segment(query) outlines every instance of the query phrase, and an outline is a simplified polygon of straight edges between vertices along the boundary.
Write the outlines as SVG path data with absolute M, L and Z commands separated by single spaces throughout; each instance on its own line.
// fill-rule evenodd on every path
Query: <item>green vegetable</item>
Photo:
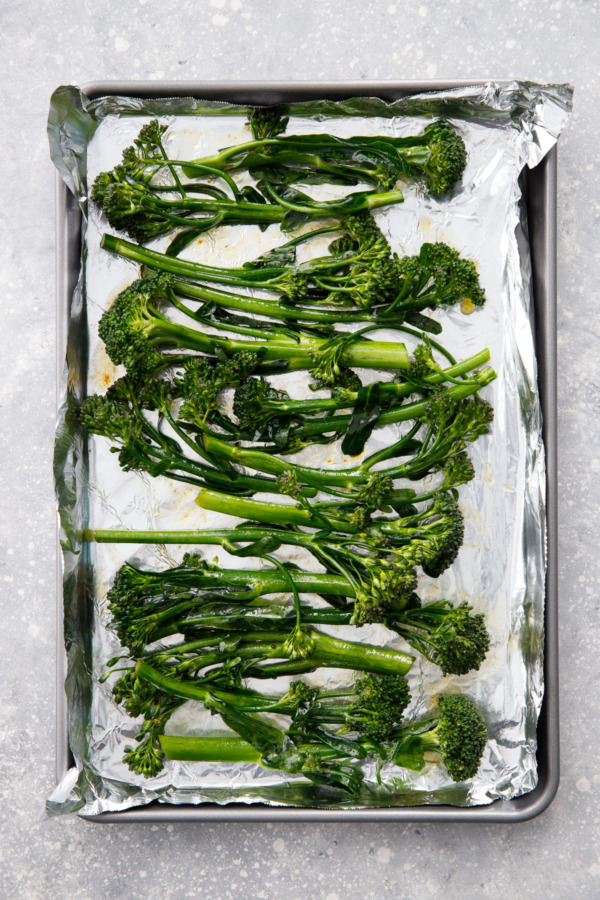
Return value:
M 169 160 L 163 140 L 166 129 L 155 120 L 143 127 L 133 145 L 124 151 L 121 164 L 97 177 L 91 191 L 92 200 L 103 210 L 112 226 L 125 231 L 141 243 L 180 228 L 177 251 L 203 230 L 222 224 L 256 223 L 265 227 L 277 221 L 285 231 L 313 219 L 347 215 L 404 200 L 401 191 L 393 189 L 398 180 L 421 180 L 432 195 L 439 196 L 453 189 L 461 178 L 466 164 L 466 151 L 461 137 L 447 122 L 430 123 L 421 134 L 405 138 L 362 136 L 341 139 L 326 134 L 277 136 L 287 123 L 276 113 L 256 111 L 251 120 L 256 140 L 225 149 L 213 156 L 193 161 Z M 318 202 L 290 186 L 298 182 L 355 185 L 362 182 L 375 186 L 375 193 L 354 192 L 340 200 Z M 257 186 L 240 189 L 228 173 L 236 169 L 247 169 L 258 181 Z M 182 182 L 182 175 L 192 179 L 209 176 L 210 182 Z M 170 183 L 164 182 L 164 171 L 170 176 Z M 219 188 L 214 180 L 224 183 Z
M 453 781 L 463 781 L 476 775 L 487 740 L 486 727 L 478 707 L 465 695 L 446 695 L 439 698 L 439 715 L 403 724 L 402 717 L 409 700 L 408 687 L 402 675 L 365 675 L 350 688 L 327 692 L 296 681 L 284 695 L 270 696 L 215 677 L 191 680 L 164 672 L 165 666 L 155 655 L 150 662 L 143 658 L 114 684 L 113 693 L 131 716 L 145 716 L 137 737 L 138 746 L 126 748 L 124 760 L 131 770 L 151 778 L 162 769 L 164 758 L 193 761 L 252 762 L 291 774 L 302 774 L 311 780 L 357 795 L 363 780 L 360 765 L 368 756 L 418 771 L 426 765 L 426 754 L 437 754 Z M 175 710 L 189 699 L 200 702 L 234 731 L 237 736 L 179 737 L 164 735 L 164 728 Z M 282 729 L 268 720 L 271 714 L 290 717 L 290 724 Z
M 281 636 L 260 632 L 187 642 L 143 654 L 114 684 L 113 695 L 132 717 L 145 716 L 136 738 L 138 746 L 126 748 L 124 759 L 130 769 L 147 777 L 155 776 L 163 766 L 162 736 L 169 717 L 187 700 L 199 701 L 260 752 L 262 764 L 289 772 L 301 772 L 309 777 L 315 774 L 325 782 L 355 792 L 361 781 L 360 772 L 348 781 L 340 776 L 339 761 L 347 758 L 364 759 L 368 752 L 359 742 L 345 736 L 344 731 L 356 731 L 360 737 L 390 734 L 409 701 L 408 688 L 403 678 L 414 658 L 390 650 L 338 640 L 311 630 L 304 630 L 304 655 L 298 655 L 298 645 L 292 657 L 297 671 L 310 671 L 320 665 L 359 669 L 370 673 L 346 691 L 320 692 L 298 682 L 282 697 L 274 698 L 246 689 L 239 682 L 240 666 L 247 668 L 254 662 L 275 657 L 284 658 L 292 654 L 290 641 L 275 643 Z M 285 733 L 266 721 L 265 714 L 290 715 L 292 723 Z M 328 749 L 325 769 L 313 758 L 324 747 Z M 298 755 L 298 744 L 307 745 L 300 753 L 300 765 L 291 762 Z M 324 729 L 331 724 L 343 726 L 337 732 Z M 293 746 L 297 750 L 291 757 L 289 751 Z M 109 668 L 104 680 L 114 671 Z
M 478 372 L 470 380 L 466 375 L 489 361 L 489 352 L 485 350 L 459 363 L 447 354 L 453 364 L 444 370 L 435 365 L 432 359 L 426 373 L 417 370 L 417 366 L 413 360 L 408 370 L 403 370 L 390 382 L 377 382 L 365 387 L 358 382 L 350 387 L 333 386 L 330 398 L 294 400 L 281 390 L 274 389 L 264 377 L 248 377 L 234 392 L 233 411 L 246 438 L 256 441 L 274 441 L 280 449 L 284 449 L 290 440 L 290 429 L 310 424 L 313 416 L 342 409 L 352 409 L 352 414 L 348 421 L 342 450 L 350 456 L 359 456 L 381 413 L 401 404 L 404 399 L 415 393 L 432 396 L 431 391 L 446 382 L 465 385 L 469 380 L 474 390 L 480 385 Z M 402 449 L 406 451 L 417 446 L 405 437 Z
M 453 781 L 462 782 L 474 777 L 478 771 L 487 741 L 487 730 L 482 715 L 475 703 L 468 696 L 455 694 L 439 697 L 439 715 L 394 728 L 393 738 L 398 741 L 395 748 L 388 752 L 388 756 L 396 765 L 418 771 L 426 767 L 425 754 L 437 755 Z M 234 737 L 215 738 L 160 736 L 160 745 L 167 758 L 192 761 L 242 761 L 253 762 L 272 767 L 271 760 L 256 749 L 257 741 L 251 742 Z M 302 748 L 317 754 L 322 762 L 328 759 L 338 763 L 344 759 L 352 759 L 350 749 L 346 749 L 346 756 L 341 748 L 327 752 L 322 744 L 310 744 Z M 284 759 L 276 757 L 276 766 L 288 772 L 299 771 Z M 367 744 L 368 749 L 386 758 L 386 747 L 376 748 Z M 361 784 L 359 779 L 348 789 L 356 794 Z M 302 773 L 310 777 L 310 773 L 301 768 Z
M 461 695 L 447 695 L 439 698 L 439 714 L 412 724 L 401 730 L 400 738 L 393 755 L 393 760 L 397 765 L 414 770 L 421 770 L 426 765 L 425 754 L 435 754 L 440 757 L 453 781 L 459 782 L 472 778 L 477 772 L 487 740 L 487 731 L 483 717 L 477 706 L 469 697 Z
M 334 609 L 301 605 L 300 623 L 312 625 L 348 625 L 352 623 L 356 590 L 352 583 L 341 574 L 305 572 L 291 567 L 286 571 L 274 566 L 257 570 L 225 569 L 207 563 L 196 554 L 186 554 L 181 565 L 161 571 L 144 571 L 127 563 L 118 571 L 108 595 L 109 608 L 113 616 L 113 626 L 122 645 L 134 651 L 150 643 L 180 633 L 191 639 L 209 631 L 223 631 L 226 635 L 246 627 L 267 629 L 295 627 L 295 616 L 280 602 L 263 600 L 266 595 L 288 593 L 291 586 L 299 593 L 315 593 L 334 605 Z M 411 594 L 404 607 L 388 604 L 382 622 L 405 639 L 413 647 L 442 668 L 443 673 L 463 674 L 479 668 L 489 648 L 489 637 L 481 614 L 473 614 L 472 608 L 464 601 L 456 607 L 444 599 L 423 605 L 416 594 Z M 263 539 L 263 550 L 268 550 L 267 539 Z
M 162 140 L 166 127 L 160 126 L 156 120 L 143 128 L 134 146 L 124 152 L 123 165 L 137 177 L 149 180 L 166 167 L 181 167 L 188 177 L 245 169 L 255 176 L 277 184 L 300 182 L 305 184 L 327 182 L 353 185 L 363 181 L 382 190 L 390 190 L 398 180 L 423 180 L 431 194 L 440 195 L 452 189 L 461 178 L 466 164 L 466 150 L 461 137 L 450 124 L 442 120 L 431 123 L 419 134 L 405 137 L 375 136 L 366 135 L 342 138 L 326 134 L 280 135 L 288 123 L 278 110 L 254 110 L 249 121 L 255 140 L 231 146 L 211 156 L 191 161 L 167 160 Z
M 456 560 L 463 538 L 463 518 L 457 503 L 450 493 L 439 491 L 426 496 L 421 512 L 409 503 L 420 501 L 413 492 L 408 492 L 404 515 L 391 519 L 373 519 L 365 530 L 360 530 L 350 517 L 317 515 L 307 509 L 270 503 L 203 490 L 197 497 L 202 508 L 220 511 L 262 524 L 245 524 L 240 528 L 193 532 L 169 532 L 85 531 L 83 539 L 105 542 L 136 541 L 217 544 L 233 554 L 264 556 L 264 547 L 270 555 L 282 545 L 305 548 L 331 575 L 342 575 L 354 593 L 353 623 L 384 621 L 388 610 L 406 607 L 411 600 L 417 581 L 417 568 L 435 578 Z M 313 533 L 305 528 L 320 528 Z
M 177 251 L 199 234 L 218 225 L 251 223 L 267 227 L 271 224 L 280 224 L 283 230 L 292 230 L 305 221 L 348 215 L 403 201 L 403 195 L 398 189 L 381 192 L 354 192 L 338 200 L 318 201 L 284 184 L 277 188 L 267 180 L 254 187 L 239 188 L 231 177 L 210 162 L 186 163 L 168 159 L 162 139 L 166 129 L 155 120 L 142 128 L 133 146 L 124 150 L 122 162 L 112 170 L 98 175 L 92 187 L 91 198 L 104 213 L 113 227 L 127 233 L 137 241 L 145 242 L 183 228 L 177 240 Z M 212 182 L 183 182 L 179 174 L 182 170 L 191 177 L 208 176 Z M 155 177 L 165 171 L 170 175 L 170 183 Z M 223 187 L 217 187 L 214 178 L 223 182 Z
M 400 258 L 393 256 L 389 245 L 370 214 L 348 216 L 335 229 L 352 236 L 349 249 L 295 264 L 295 250 L 298 243 L 329 229 L 312 232 L 238 268 L 216 267 L 184 260 L 105 234 L 102 239 L 102 247 L 111 252 L 175 277 L 162 282 L 164 290 L 240 312 L 264 315 L 290 323 L 295 321 L 319 324 L 334 324 L 338 322 L 367 322 L 384 325 L 400 324 L 405 320 L 419 322 L 418 316 L 423 310 L 468 303 L 471 308 L 484 306 L 485 298 L 474 263 L 443 243 L 423 243 L 418 255 Z M 256 298 L 206 287 L 203 282 L 238 288 L 250 288 L 279 293 L 280 300 Z M 370 316 L 360 310 L 373 311 Z
M 196 457 L 201 454 L 201 448 L 180 426 L 170 411 L 172 401 L 169 386 L 166 382 L 150 381 L 142 389 L 133 379 L 126 377 L 114 383 L 104 396 L 93 395 L 85 400 L 79 412 L 79 419 L 88 432 L 97 434 L 109 439 L 113 443 L 112 452 L 119 453 L 119 462 L 124 471 L 137 471 L 146 472 L 155 477 L 161 475 L 199 487 L 219 487 L 234 492 L 277 491 L 276 480 L 226 471 L 200 462 Z M 164 420 L 172 426 L 177 437 L 165 434 L 160 422 L 157 426 L 145 412 L 159 409 Z M 308 493 L 316 493 L 310 487 Z
M 427 432 L 418 439 L 412 433 L 409 447 L 406 439 L 401 439 L 386 452 L 387 459 L 397 452 L 406 459 L 402 463 L 371 473 L 372 464 L 381 462 L 382 452 L 374 454 L 357 467 L 348 469 L 321 469 L 293 463 L 263 451 L 237 446 L 212 434 L 204 433 L 201 440 L 205 454 L 217 464 L 221 460 L 281 478 L 286 476 L 295 490 L 296 485 L 305 484 L 328 493 L 346 495 L 368 509 L 380 509 L 392 499 L 392 480 L 400 477 L 417 479 L 439 470 L 446 474 L 446 487 L 454 487 L 473 478 L 473 468 L 464 450 L 465 445 L 488 433 L 492 415 L 490 406 L 480 398 L 457 400 L 447 394 L 432 393 L 430 401 L 425 407 L 422 417 L 415 416 L 416 425 L 424 424 Z M 342 451 L 356 455 L 362 451 L 365 441 L 379 421 L 379 408 L 375 404 L 371 416 L 369 407 L 356 404 L 343 444 Z M 473 391 L 479 387 L 479 382 L 472 381 Z M 400 408 L 404 414 L 408 405 Z
M 479 670 L 491 643 L 482 617 L 466 602 L 422 602 L 415 591 L 420 573 L 436 578 L 456 561 L 465 534 L 457 487 L 475 477 L 466 446 L 489 432 L 493 411 L 478 393 L 495 378 L 486 349 L 459 362 L 430 336 L 442 328 L 427 312 L 458 305 L 467 313 L 486 301 L 474 263 L 443 243 L 425 243 L 415 257 L 395 256 L 370 211 L 404 200 L 397 182 L 419 182 L 436 198 L 456 188 L 467 162 L 463 140 L 449 124 L 439 120 L 413 137 L 289 135 L 284 107 L 249 110 L 253 140 L 196 161 L 171 160 L 159 121 L 144 126 L 118 167 L 97 177 L 91 195 L 113 226 L 141 242 L 174 233 L 166 254 L 105 234 L 101 247 L 151 271 L 122 291 L 100 320 L 99 334 L 112 361 L 128 370 L 103 396 L 90 396 L 80 407 L 80 422 L 90 432 L 109 439 L 123 469 L 170 477 L 198 488 L 197 506 L 241 519 L 238 528 L 174 532 L 84 530 L 83 540 L 192 543 L 220 546 L 234 557 L 260 559 L 261 568 L 222 568 L 193 553 L 165 571 L 147 571 L 126 562 L 117 573 L 106 600 L 122 652 L 109 663 L 102 682 L 113 676 L 113 697 L 130 716 L 143 719 L 133 747 L 125 748 L 124 761 L 132 771 L 150 779 L 171 759 L 253 763 L 310 780 L 354 798 L 360 796 L 364 762 L 422 769 L 433 753 L 457 782 L 475 775 L 488 737 L 480 711 L 466 695 L 442 695 L 436 715 L 405 722 L 410 696 L 406 677 L 416 657 L 391 647 L 343 639 L 331 628 L 380 623 L 449 675 Z M 221 224 L 279 225 L 284 232 L 327 219 L 243 266 L 201 265 L 177 257 L 198 234 Z M 376 428 L 401 425 L 393 444 L 344 468 L 311 465 L 290 455 L 312 445 L 340 440 L 342 454 L 359 457 Z M 175 737 L 164 734 L 173 713 L 189 700 L 199 702 L 234 732 L 231 736 Z M 271 689 L 273 678 L 306 675 L 322 667 L 355 671 L 354 683 L 331 691 L 296 680 L 283 692 Z M 266 376 L 309 369 L 315 388 L 330 395 L 295 400 Z M 295 185 L 325 183 L 367 187 L 336 200 L 314 200 Z M 405 343 L 373 341 L 366 335 L 385 326 L 419 341 L 410 358 Z M 309 552 L 319 571 L 305 571 L 276 555 L 282 547 Z M 389 370 L 394 379 L 363 384 L 355 368 Z M 325 254 L 309 258 L 312 240 L 332 236 Z M 241 188 L 230 173 L 247 171 L 257 184 Z M 306 603 L 305 594 L 316 594 L 324 603 Z M 289 495 L 280 502 L 255 495 Z M 256 679 L 265 690 L 247 686 Z
M 280 363 L 286 372 L 302 369 L 318 369 L 322 377 L 333 380 L 343 365 L 396 370 L 408 368 L 409 362 L 405 345 L 401 343 L 371 341 L 352 334 L 338 334 L 331 338 L 321 338 L 303 334 L 297 336 L 283 330 L 271 330 L 257 322 L 255 328 L 245 330 L 244 337 L 236 338 L 208 334 L 196 319 L 194 328 L 171 321 L 162 311 L 165 304 L 171 303 L 193 320 L 193 313 L 176 302 L 170 294 L 168 281 L 160 274 L 133 283 L 119 295 L 100 321 L 99 332 L 110 358 L 116 365 L 124 364 L 132 374 L 144 378 L 169 364 L 180 362 L 182 358 L 180 354 L 171 359 L 159 353 L 159 349 L 168 349 L 228 357 L 241 353 L 259 353 L 261 364 Z

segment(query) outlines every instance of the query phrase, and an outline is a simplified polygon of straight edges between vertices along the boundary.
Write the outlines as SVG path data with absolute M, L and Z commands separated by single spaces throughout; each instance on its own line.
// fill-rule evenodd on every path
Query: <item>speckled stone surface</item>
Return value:
M 0 707 L 0 895 L 4 898 L 220 898 L 347 900 L 438 897 L 598 898 L 600 894 L 598 719 L 600 559 L 597 536 L 600 460 L 598 419 L 600 370 L 599 252 L 600 186 L 595 148 L 600 124 L 600 14 L 596 0 L 450 0 L 435 2 L 219 0 L 74 3 L 33 0 L 28 4 L 4 4 L 1 12 L 3 201 L 0 213 L 0 278 L 3 319 L 0 335 L 2 387 L 0 542 L 2 703 Z M 110 79 L 263 80 L 380 80 L 505 77 L 575 84 L 575 112 L 559 145 L 559 386 L 562 783 L 553 805 L 537 820 L 518 825 L 240 825 L 98 826 L 76 819 L 43 821 L 43 802 L 54 785 L 55 659 L 55 515 L 51 463 L 55 411 L 54 174 L 44 133 L 50 93 L 57 85 Z

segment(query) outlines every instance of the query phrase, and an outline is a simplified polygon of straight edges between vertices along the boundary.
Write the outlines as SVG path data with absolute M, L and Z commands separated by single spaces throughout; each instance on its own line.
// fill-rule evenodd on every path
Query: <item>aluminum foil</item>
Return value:
M 456 563 L 436 581 L 422 577 L 418 589 L 423 599 L 466 600 L 485 616 L 492 649 L 479 672 L 442 678 L 438 669 L 419 656 L 409 676 L 413 698 L 407 717 L 423 714 L 439 692 L 457 689 L 472 695 L 484 711 L 490 737 L 478 775 L 467 785 L 456 785 L 433 763 L 418 774 L 388 764 L 378 778 L 374 764 L 367 765 L 361 797 L 348 800 L 302 779 L 247 764 L 166 763 L 164 771 L 150 781 L 131 773 L 122 762 L 123 748 L 132 742 L 139 725 L 113 703 L 110 682 L 100 684 L 108 660 L 120 651 L 106 607 L 106 592 L 118 567 L 127 559 L 158 568 L 181 560 L 185 547 L 81 544 L 81 528 L 200 529 L 238 521 L 197 508 L 194 487 L 121 471 L 105 440 L 80 433 L 73 410 L 84 395 L 104 391 L 120 373 L 109 361 L 96 333 L 99 316 L 119 292 L 138 276 L 135 266 L 100 249 L 99 241 L 108 224 L 86 200 L 94 176 L 116 164 L 143 124 L 156 116 L 168 126 L 169 156 L 191 159 L 248 137 L 245 107 L 191 99 L 144 100 L 112 96 L 92 102 L 74 87 L 58 88 L 52 99 L 48 126 L 52 160 L 80 203 L 86 222 L 81 275 L 73 300 L 56 444 L 55 467 L 63 553 L 69 742 L 76 762 L 47 802 L 48 814 L 76 812 L 88 815 L 142 805 L 156 799 L 169 803 L 236 802 L 333 808 L 413 806 L 421 804 L 480 805 L 525 794 L 536 786 L 536 725 L 544 692 L 542 660 L 545 559 L 545 469 L 533 334 L 530 269 L 519 175 L 524 166 L 534 167 L 557 140 L 572 107 L 570 87 L 515 82 L 504 86 L 489 84 L 409 97 L 390 104 L 371 98 L 291 104 L 288 133 L 323 131 L 343 136 L 356 133 L 405 135 L 421 130 L 426 121 L 441 115 L 452 120 L 465 139 L 469 156 L 462 187 L 448 200 L 435 200 L 415 186 L 406 186 L 404 203 L 375 214 L 394 251 L 402 255 L 416 253 L 423 242 L 443 240 L 476 261 L 488 303 L 470 316 L 456 310 L 436 314 L 444 326 L 441 340 L 458 360 L 487 347 L 499 378 L 482 392 L 496 410 L 492 434 L 470 447 L 477 477 L 459 490 L 465 520 L 465 540 Z M 283 241 L 278 228 L 220 228 L 186 250 L 186 258 L 239 265 Z M 197 704 L 189 702 L 170 719 L 168 733 L 201 734 L 220 726 Z M 380 625 L 348 630 L 354 638 L 411 649 Z M 344 457 L 329 447 L 304 450 L 303 462 L 343 465 Z M 308 395 L 308 376 L 299 372 L 276 379 L 296 397 Z M 312 676 L 321 684 L 334 687 L 350 677 L 348 672 L 323 670 Z M 395 426 L 379 430 L 365 449 L 368 453 L 396 439 Z M 237 564 L 224 552 L 205 547 L 206 556 L 231 566 Z M 287 558 L 315 570 L 315 561 L 287 548 Z M 385 332 L 377 338 L 397 340 L 395 332 Z

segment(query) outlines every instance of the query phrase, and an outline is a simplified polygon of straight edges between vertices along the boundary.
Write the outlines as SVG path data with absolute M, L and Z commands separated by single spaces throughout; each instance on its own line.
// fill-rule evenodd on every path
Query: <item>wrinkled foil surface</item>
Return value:
M 444 326 L 439 339 L 458 360 L 487 347 L 498 378 L 481 393 L 495 408 L 493 432 L 469 448 L 477 477 L 459 490 L 465 520 L 465 541 L 455 564 L 436 581 L 421 576 L 418 590 L 424 602 L 441 598 L 467 602 L 484 614 L 492 645 L 480 672 L 442 678 L 439 669 L 419 656 L 408 676 L 413 697 L 407 718 L 425 713 L 438 693 L 455 689 L 468 693 L 483 709 L 490 736 L 480 771 L 469 784 L 457 785 L 434 763 L 417 773 L 387 765 L 378 778 L 375 764 L 366 764 L 363 794 L 349 801 L 304 779 L 250 765 L 168 762 L 158 777 L 147 780 L 130 772 L 122 761 L 124 747 L 132 743 L 139 725 L 113 703 L 110 681 L 100 684 L 108 660 L 120 652 L 106 606 L 106 593 L 119 566 L 127 560 L 158 569 L 180 561 L 187 547 L 81 544 L 81 528 L 200 529 L 238 523 L 230 517 L 201 510 L 194 502 L 198 490 L 175 482 L 122 471 L 106 440 L 82 434 L 73 411 L 84 396 L 104 391 L 121 373 L 108 359 L 97 334 L 98 318 L 118 293 L 139 276 L 136 265 L 99 249 L 100 237 L 111 228 L 88 200 L 88 189 L 99 172 L 113 167 L 147 121 L 157 116 L 168 128 L 168 154 L 173 158 L 193 158 L 249 138 L 245 107 L 192 99 L 146 100 L 113 96 L 91 101 L 73 86 L 58 89 L 52 99 L 48 126 L 52 159 L 81 206 L 86 222 L 81 274 L 72 302 L 55 452 L 55 472 L 64 565 L 64 595 L 69 744 L 76 762 L 47 802 L 48 814 L 76 812 L 88 815 L 142 805 L 156 799 L 169 803 L 238 802 L 330 808 L 413 806 L 423 804 L 474 806 L 525 794 L 536 786 L 536 727 L 543 696 L 543 627 L 545 560 L 545 466 L 533 331 L 530 263 L 519 176 L 524 166 L 534 167 L 555 143 L 568 117 L 573 95 L 569 87 L 514 82 L 504 86 L 489 84 L 409 97 L 390 104 L 369 98 L 291 104 L 287 134 L 325 131 L 342 136 L 363 133 L 412 134 L 440 114 L 453 122 L 466 142 L 469 157 L 461 188 L 448 200 L 431 198 L 416 186 L 405 186 L 405 202 L 375 214 L 395 253 L 414 255 L 425 241 L 445 241 L 476 262 L 488 302 L 469 316 L 457 309 L 432 313 Z M 218 228 L 181 254 L 188 259 L 237 266 L 284 241 L 278 226 Z M 167 733 L 194 734 L 228 730 L 198 704 L 189 702 L 171 718 Z M 351 637 L 411 650 L 402 640 L 379 625 L 345 630 Z M 312 465 L 343 465 L 347 460 L 332 445 L 307 449 L 297 458 Z M 275 382 L 297 398 L 309 395 L 307 373 L 276 376 Z M 320 670 L 312 680 L 333 688 L 352 678 L 348 671 Z M 396 440 L 396 426 L 388 426 L 372 436 L 365 452 L 369 453 Z M 284 547 L 278 554 L 315 571 L 314 559 Z M 200 551 L 227 566 L 237 565 L 225 552 L 208 546 Z M 396 332 L 382 330 L 378 340 L 403 340 Z M 166 239 L 151 245 L 164 250 Z

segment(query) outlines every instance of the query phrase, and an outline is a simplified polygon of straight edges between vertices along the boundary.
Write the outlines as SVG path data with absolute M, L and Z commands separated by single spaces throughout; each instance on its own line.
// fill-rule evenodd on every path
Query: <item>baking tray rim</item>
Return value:
M 496 800 L 488 805 L 471 807 L 429 806 L 346 809 L 336 810 L 252 804 L 169 804 L 157 802 L 120 811 L 80 817 L 94 823 L 253 822 L 287 821 L 292 822 L 462 822 L 515 823 L 531 820 L 548 808 L 557 793 L 560 777 L 558 679 L 557 403 L 556 288 L 557 228 L 556 221 L 557 185 L 557 148 L 556 144 L 535 168 L 524 171 L 532 266 L 536 353 L 546 459 L 547 561 L 545 596 L 544 679 L 545 691 L 537 732 L 538 785 L 531 792 L 510 801 Z M 510 79 L 483 79 L 445 81 L 277 82 L 267 81 L 243 82 L 93 82 L 82 86 L 82 92 L 91 99 L 112 95 L 135 97 L 189 97 L 257 104 L 317 98 L 345 99 L 354 96 L 376 96 L 388 101 L 410 94 L 453 89 L 484 83 L 508 84 Z M 68 187 L 56 173 L 56 208 L 57 398 L 60 394 L 71 298 L 79 270 L 82 215 Z M 66 672 L 63 626 L 62 552 L 57 538 L 57 571 L 56 778 L 59 783 L 73 763 L 68 740 L 67 700 L 64 687 Z

